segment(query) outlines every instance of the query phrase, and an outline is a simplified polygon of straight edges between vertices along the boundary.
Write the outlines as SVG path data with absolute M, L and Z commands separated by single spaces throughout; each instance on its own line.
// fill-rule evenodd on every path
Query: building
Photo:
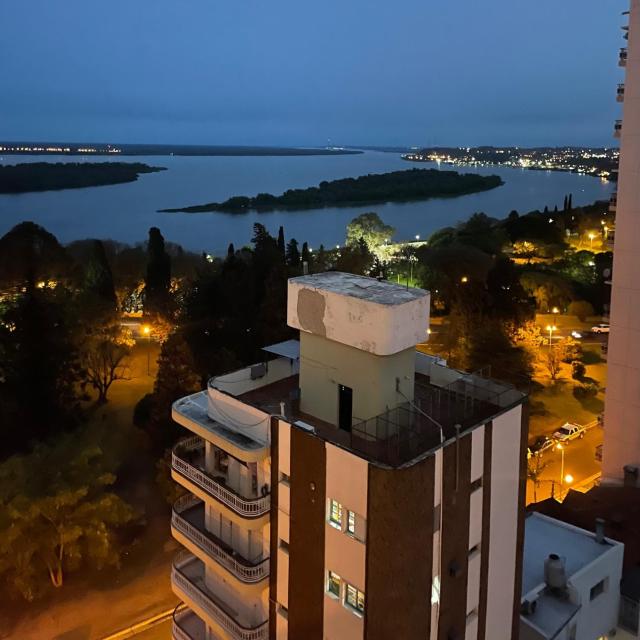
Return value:
M 519 627 L 526 471 L 526 397 L 510 386 L 450 369 L 437 359 L 416 352 L 415 344 L 426 339 L 429 316 L 429 293 L 335 271 L 289 280 L 287 324 L 299 331 L 299 339 L 266 348 L 264 362 L 211 380 L 207 390 L 175 402 L 173 418 L 196 435 L 175 448 L 172 475 L 191 493 L 174 508 L 173 532 L 187 550 L 175 560 L 173 588 L 188 607 L 175 616 L 174 638 L 211 638 L 258 639 L 457 638 L 469 640 L 512 640 Z
M 616 635 L 620 598 L 619 586 L 622 572 L 624 545 L 604 537 L 603 520 L 599 523 L 597 532 L 593 533 L 538 513 L 530 513 L 525 521 L 524 558 L 520 640 L 604 640 Z
M 616 218 L 610 320 L 611 330 L 607 355 L 608 378 L 605 402 L 605 423 L 603 457 L 603 482 L 623 482 L 627 466 L 627 482 L 640 483 L 640 369 L 640 282 L 636 276 L 640 267 L 640 245 L 637 221 L 640 211 L 640 0 L 631 0 L 629 16 L 628 45 L 620 51 L 620 66 L 625 69 L 625 83 L 617 90 L 618 99 L 622 98 L 623 117 L 616 134 L 620 139 L 620 155 L 618 185 L 615 201 Z

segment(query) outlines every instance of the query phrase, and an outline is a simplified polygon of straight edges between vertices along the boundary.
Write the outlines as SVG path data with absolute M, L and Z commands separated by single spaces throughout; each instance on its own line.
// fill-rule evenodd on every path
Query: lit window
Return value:
M 345 584 L 345 596 L 344 605 L 358 613 L 364 613 L 365 597 L 364 592 L 349 584 Z
M 342 530 L 342 505 L 335 500 L 331 499 L 329 505 L 329 524 L 339 530 Z
M 332 595 L 338 598 L 340 597 L 341 577 L 332 571 L 328 571 L 327 584 L 327 592 Z
M 347 511 L 347 533 L 354 536 L 356 535 L 356 514 L 352 511 Z
M 435 605 L 439 604 L 440 600 L 440 580 L 439 576 L 434 576 L 432 584 L 431 605 Z

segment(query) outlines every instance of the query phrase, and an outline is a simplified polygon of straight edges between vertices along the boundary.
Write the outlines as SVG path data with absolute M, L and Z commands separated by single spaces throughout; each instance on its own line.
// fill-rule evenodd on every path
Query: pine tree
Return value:
M 91 251 L 85 273 L 84 286 L 84 304 L 89 306 L 100 316 L 109 315 L 116 311 L 117 301 L 111 268 L 107 259 L 103 243 L 99 240 L 94 240 L 91 247 Z
M 165 316 L 170 314 L 170 295 L 169 291 L 171 276 L 171 259 L 166 251 L 164 239 L 158 227 L 151 227 L 149 231 L 149 238 L 147 252 L 148 256 L 147 269 L 145 281 L 145 314 L 157 313 Z
M 302 247 L 301 258 L 301 259 L 303 263 L 308 263 L 306 264 L 311 267 L 312 255 L 309 249 L 308 244 L 307 242 L 304 242 Z
M 293 237 L 287 245 L 286 254 L 286 261 L 289 266 L 293 268 L 298 268 L 300 264 L 300 254 L 298 248 L 298 243 Z
M 572 202 L 572 194 L 569 194 L 568 199 L 568 205 L 567 203 L 568 211 L 570 211 L 570 213 L 573 209 Z
M 280 225 L 278 234 L 277 245 L 279 250 L 283 256 L 284 257 L 286 252 L 285 239 L 283 226 L 281 226 Z
M 568 207 L 568 199 L 566 195 L 564 196 L 563 207 L 563 211 L 567 211 Z
M 227 254 L 227 258 L 231 259 L 231 258 L 235 257 L 235 250 L 233 242 L 228 245 Z

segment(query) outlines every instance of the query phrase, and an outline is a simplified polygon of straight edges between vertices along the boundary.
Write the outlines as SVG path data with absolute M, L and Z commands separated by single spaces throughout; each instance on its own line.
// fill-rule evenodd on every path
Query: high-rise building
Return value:
M 264 362 L 211 380 L 206 391 L 176 401 L 173 418 L 195 435 L 175 448 L 172 476 L 190 492 L 174 508 L 173 533 L 186 549 L 176 560 L 172 575 L 174 590 L 188 607 L 175 615 L 174 638 L 290 639 L 419 639 L 510 640 L 517 635 L 520 608 L 526 472 L 526 397 L 511 386 L 451 369 L 438 359 L 415 351 L 415 344 L 426 340 L 429 317 L 429 292 L 333 271 L 289 280 L 287 324 L 298 331 L 300 338 L 266 348 Z
M 618 88 L 618 98 L 623 97 L 623 119 L 616 123 L 615 135 L 620 138 L 620 153 L 618 185 L 615 207 L 616 217 L 610 319 L 611 330 L 608 348 L 608 375 L 605 402 L 603 462 L 603 482 L 623 481 L 627 466 L 628 481 L 640 482 L 640 376 L 640 280 L 638 276 L 640 269 L 640 201 L 640 0 L 631 0 L 627 47 L 620 49 L 619 60 L 626 73 L 624 85 Z

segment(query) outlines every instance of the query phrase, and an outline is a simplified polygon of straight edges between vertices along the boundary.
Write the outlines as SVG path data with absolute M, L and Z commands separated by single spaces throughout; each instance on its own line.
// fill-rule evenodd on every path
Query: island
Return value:
M 57 163 L 40 162 L 0 166 L 0 194 L 16 194 L 54 190 L 70 189 L 126 183 L 136 181 L 141 174 L 156 172 L 166 169 L 162 167 L 155 167 L 140 163 L 107 162 L 97 163 Z
M 265 211 L 277 209 L 313 209 L 337 206 L 358 206 L 366 204 L 374 204 L 453 197 L 492 189 L 503 184 L 502 179 L 497 175 L 484 176 L 472 173 L 464 174 L 453 171 L 442 171 L 434 169 L 411 169 L 380 174 L 370 174 L 356 178 L 348 178 L 321 182 L 318 186 L 304 189 L 291 189 L 278 196 L 266 193 L 260 193 L 254 197 L 244 196 L 234 196 L 221 203 L 214 203 L 162 210 L 171 213 L 179 212 L 194 213 L 207 212 L 244 213 L 250 211 Z

